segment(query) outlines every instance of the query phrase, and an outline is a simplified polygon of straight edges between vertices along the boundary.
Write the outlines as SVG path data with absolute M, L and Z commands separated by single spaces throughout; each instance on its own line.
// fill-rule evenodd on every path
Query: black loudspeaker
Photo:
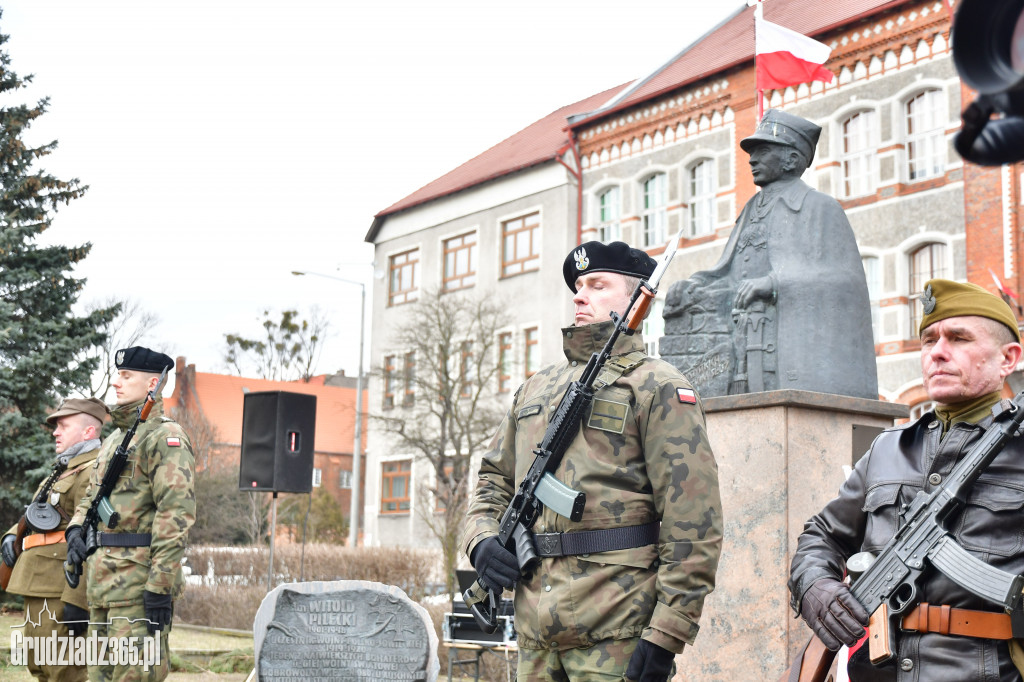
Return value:
M 316 406 L 316 396 L 282 391 L 248 393 L 244 396 L 239 489 L 245 491 L 259 491 L 309 493 L 312 487 Z

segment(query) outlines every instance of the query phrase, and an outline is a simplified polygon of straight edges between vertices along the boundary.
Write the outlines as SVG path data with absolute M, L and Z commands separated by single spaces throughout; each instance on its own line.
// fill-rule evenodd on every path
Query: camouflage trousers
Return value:
M 616 640 L 604 640 L 586 648 L 563 650 L 526 649 L 520 648 L 517 672 L 517 682 L 535 682 L 539 681 L 566 682 L 621 682 L 629 679 L 625 677 L 626 667 L 640 639 L 640 637 Z
M 148 671 L 139 663 L 125 662 L 126 655 L 115 656 L 117 661 L 108 660 L 106 665 L 89 667 L 90 682 L 159 682 L 168 676 L 170 668 L 170 654 L 168 642 L 170 626 L 153 635 L 149 635 L 143 604 L 105 609 L 91 608 L 89 637 L 94 633 L 110 642 L 117 638 L 118 643 L 127 642 L 134 646 L 134 653 L 127 656 L 141 662 L 144 654 L 151 649 L 154 655 L 158 652 L 158 663 L 149 665 Z
M 61 620 L 63 612 L 63 605 L 59 597 L 44 598 L 40 597 L 24 597 L 26 620 L 23 634 L 27 638 L 45 638 L 55 635 L 59 638 L 69 637 L 68 627 Z M 42 682 L 83 682 L 88 678 L 85 666 L 48 666 L 38 665 L 35 659 L 34 652 L 30 651 L 26 661 L 28 670 L 34 677 Z

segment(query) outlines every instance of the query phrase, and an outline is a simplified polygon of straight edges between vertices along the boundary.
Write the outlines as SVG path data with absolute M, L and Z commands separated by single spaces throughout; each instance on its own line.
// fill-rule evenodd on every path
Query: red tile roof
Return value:
M 218 431 L 220 443 L 241 444 L 244 392 L 283 391 L 315 395 L 317 400 L 314 450 L 319 453 L 352 453 L 354 445 L 355 403 L 356 390 L 352 388 L 324 385 L 322 377 L 314 377 L 311 383 L 274 381 L 216 374 L 194 372 L 194 390 L 203 413 L 207 419 Z M 180 382 L 176 382 L 173 394 L 165 400 L 165 410 L 180 405 Z M 364 415 L 363 434 L 365 440 L 366 424 Z
M 597 115 L 604 115 L 634 106 L 678 88 L 753 59 L 754 53 L 754 8 L 753 6 L 740 9 L 651 74 L 629 86 L 623 97 L 609 108 L 574 117 L 573 127 Z M 841 2 L 821 2 L 817 0 L 773 0 L 763 4 L 764 19 L 779 24 L 798 32 L 813 37 L 861 18 L 907 3 L 912 0 L 845 0 Z
M 390 215 L 413 207 L 554 159 L 570 140 L 566 128 L 569 115 L 592 110 L 607 101 L 625 85 L 620 85 L 575 103 L 560 108 L 416 191 L 377 214 L 366 237 L 366 241 L 373 241 L 383 219 Z

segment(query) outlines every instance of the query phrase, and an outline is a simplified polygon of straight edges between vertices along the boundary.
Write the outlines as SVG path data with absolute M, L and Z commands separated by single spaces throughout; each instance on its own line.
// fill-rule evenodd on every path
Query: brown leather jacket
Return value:
M 989 416 L 977 424 L 957 423 L 942 438 L 940 424 L 931 411 L 917 420 L 881 433 L 832 501 L 806 523 L 792 563 L 790 586 L 793 607 L 799 612 L 800 599 L 814 581 L 823 577 L 842 578 L 846 558 L 860 551 L 879 552 L 900 525 L 899 510 L 921 490 L 930 492 L 993 422 Z M 1012 439 L 974 485 L 963 511 L 953 514 L 947 527 L 958 543 L 984 562 L 1014 574 L 1024 574 L 1024 438 Z M 886 666 L 875 668 L 867 661 L 865 645 L 851 660 L 850 675 L 852 682 L 887 680 L 906 682 L 1020 682 L 1022 677 L 1012 663 L 1006 641 L 903 632 L 898 634 L 898 655 Z M 935 605 L 998 612 L 1001 607 L 977 596 L 932 569 L 920 586 L 919 600 Z M 1008 401 L 1002 401 L 993 410 L 1004 410 Z

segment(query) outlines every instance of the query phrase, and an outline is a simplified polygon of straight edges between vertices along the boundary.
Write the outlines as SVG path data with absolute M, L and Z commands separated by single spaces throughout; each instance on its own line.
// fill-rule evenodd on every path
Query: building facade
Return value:
M 641 79 L 558 111 L 566 138 L 544 137 L 546 156 L 528 169 L 502 167 L 502 144 L 377 215 L 367 239 L 376 245 L 378 263 L 388 263 L 388 276 L 374 291 L 373 356 L 378 364 L 402 351 L 388 347 L 388 332 L 412 292 L 446 286 L 460 271 L 448 271 L 448 255 L 469 234 L 475 245 L 474 287 L 508 297 L 513 355 L 524 358 L 528 330 L 537 330 L 541 364 L 560 357 L 557 330 L 571 318 L 568 300 L 559 288 L 561 259 L 574 244 L 593 239 L 625 241 L 658 256 L 669 238 L 683 228 L 680 249 L 663 283 L 661 299 L 671 283 L 716 264 L 740 209 L 756 192 L 740 141 L 754 131 L 758 119 L 754 59 L 754 7 L 741 8 L 669 62 Z M 780 108 L 811 120 L 823 127 L 816 155 L 803 180 L 840 201 L 855 232 L 870 293 L 873 337 L 877 359 L 880 399 L 909 405 L 914 416 L 929 407 L 920 379 L 920 298 L 926 281 L 934 277 L 968 280 L 995 291 L 996 282 L 1020 292 L 1019 243 L 1022 198 L 1020 163 L 989 170 L 964 163 L 952 148 L 962 109 L 973 97 L 958 78 L 949 45 L 954 4 L 938 0 L 857 0 L 846 3 L 818 3 L 811 0 L 773 0 L 763 4 L 764 18 L 812 37 L 833 48 L 826 66 L 836 76 L 831 83 L 816 82 L 764 93 L 764 108 Z M 384 434 L 370 426 L 366 515 L 368 539 L 374 543 L 427 543 L 411 513 L 381 512 L 383 467 L 389 459 L 409 460 L 409 454 L 392 451 Z M 526 270 L 509 273 L 503 249 L 513 224 L 522 229 L 532 220 L 539 226 L 538 254 Z M 660 335 L 660 301 L 644 327 L 645 339 L 654 355 Z M 383 406 L 386 392 L 380 380 L 371 383 L 370 411 Z M 413 494 L 416 463 L 411 461 L 405 490 Z M 511 398 L 495 386 L 498 400 Z

